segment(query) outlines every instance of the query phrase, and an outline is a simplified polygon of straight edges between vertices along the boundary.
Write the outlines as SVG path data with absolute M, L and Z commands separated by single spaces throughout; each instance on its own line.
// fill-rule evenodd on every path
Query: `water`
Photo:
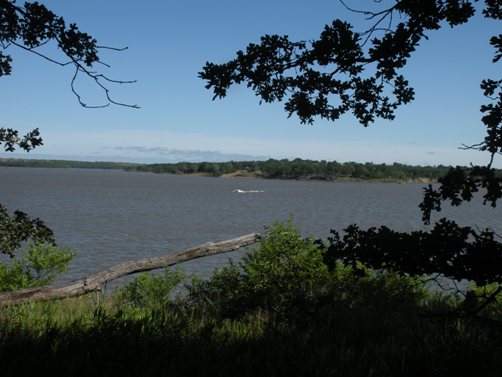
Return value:
M 428 228 L 421 223 L 421 214 L 417 206 L 421 199 L 423 184 L 416 184 L 308 182 L 248 179 L 220 179 L 204 177 L 161 175 L 111 170 L 5 168 L 0 166 L 0 202 L 10 210 L 19 209 L 26 212 L 32 217 L 40 217 L 54 231 L 59 245 L 71 247 L 77 254 L 69 271 L 61 281 L 71 281 L 115 264 L 130 260 L 172 253 L 210 241 L 221 241 L 253 232 L 263 232 L 265 226 L 277 220 L 286 220 L 290 214 L 294 215 L 294 224 L 302 229 L 305 235 L 328 237 L 330 228 L 340 230 L 355 222 L 362 228 L 383 225 L 402 231 Z M 443 216 L 452 217 L 461 224 L 483 228 L 490 227 L 502 235 L 502 210 L 480 205 L 481 200 L 453 209 L 448 204 L 438 218 Z M 191 273 L 208 276 L 215 267 L 221 266 L 231 257 L 237 260 L 242 251 L 205 258 L 185 263 L 183 267 Z M 236 193 L 235 189 L 264 192 Z

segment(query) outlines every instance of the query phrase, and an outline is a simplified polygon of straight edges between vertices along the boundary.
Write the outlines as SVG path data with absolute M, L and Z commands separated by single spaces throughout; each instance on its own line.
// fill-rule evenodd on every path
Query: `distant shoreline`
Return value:
M 232 161 L 228 162 L 209 162 L 191 163 L 185 162 L 169 164 L 146 164 L 117 162 L 61 160 L 23 159 L 15 158 L 0 158 L 0 167 L 58 168 L 69 169 L 99 169 L 122 170 L 134 172 L 150 172 L 160 174 L 170 174 L 184 176 L 200 176 L 227 179 L 238 178 L 261 179 L 278 179 L 282 180 L 366 183 L 370 182 L 379 183 L 401 183 L 429 184 L 436 183 L 438 178 L 449 167 L 426 167 L 396 164 L 391 165 L 366 163 L 367 164 L 353 163 L 332 163 L 297 159 L 292 161 L 284 160 L 251 161 L 239 162 Z M 334 164 L 346 170 L 348 165 L 353 171 L 351 175 L 338 173 L 328 176 L 320 171 L 316 174 L 302 174 L 301 168 L 296 167 L 301 164 L 306 173 L 312 170 L 312 166 Z M 275 176 L 266 170 L 267 166 L 274 163 L 281 164 L 285 170 L 295 168 L 290 175 L 281 174 L 279 169 Z M 415 172 L 420 169 L 426 169 L 436 176 L 403 176 L 409 171 Z M 374 176 L 353 176 L 357 169 L 364 171 L 373 171 Z M 231 169 L 233 166 L 242 167 L 237 165 L 251 165 L 260 167 L 266 171 L 247 167 Z M 384 169 L 390 175 L 386 177 L 381 176 Z M 193 172 L 194 165 L 199 169 Z M 397 173 L 401 176 L 391 176 Z M 220 175 L 217 169 L 222 170 Z
M 339 177 L 334 179 L 323 177 L 310 177 L 288 178 L 268 178 L 257 175 L 249 174 L 243 174 L 239 172 L 235 172 L 233 173 L 227 173 L 216 177 L 216 178 L 227 179 L 239 178 L 248 179 L 278 179 L 285 180 L 308 181 L 342 182 L 353 183 L 399 183 L 422 184 L 430 184 L 437 183 L 437 179 L 432 179 L 424 177 L 418 177 L 414 179 L 403 180 L 395 179 L 367 179 L 348 177 Z M 200 173 L 189 173 L 187 174 L 179 174 L 177 175 L 194 176 L 215 177 L 211 175 Z
M 97 161 L 93 162 L 89 161 L 65 160 L 41 159 L 32 159 L 10 158 L 4 158 L 0 157 L 0 167 L 20 167 L 43 168 L 73 168 L 96 169 L 121 169 L 138 166 L 143 164 L 119 162 L 109 162 Z

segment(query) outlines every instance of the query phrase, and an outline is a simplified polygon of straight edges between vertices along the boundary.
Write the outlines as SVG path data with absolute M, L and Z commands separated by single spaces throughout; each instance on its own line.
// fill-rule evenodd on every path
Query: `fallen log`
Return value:
M 102 286 L 115 279 L 140 272 L 149 271 L 170 266 L 198 258 L 229 252 L 257 242 L 262 237 L 257 233 L 252 233 L 247 235 L 224 241 L 215 243 L 210 242 L 177 253 L 165 255 L 160 257 L 148 258 L 127 262 L 113 266 L 99 272 L 77 280 L 65 284 L 46 286 L 36 288 L 32 288 L 11 292 L 0 293 L 0 307 L 12 304 L 19 304 L 30 300 L 41 301 L 47 301 L 79 296 L 89 293 L 100 291 Z

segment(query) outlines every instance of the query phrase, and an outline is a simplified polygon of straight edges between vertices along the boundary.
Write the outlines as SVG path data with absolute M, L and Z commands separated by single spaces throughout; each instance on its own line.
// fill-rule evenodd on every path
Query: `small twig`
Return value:
M 389 11 L 393 11 L 396 6 L 396 5 L 388 9 L 379 12 L 363 11 L 354 9 L 350 7 L 346 4 L 344 0 L 339 0 L 342 5 L 348 10 L 354 13 L 357 13 L 369 16 L 365 19 L 370 20 L 376 17 Z
M 496 232 L 491 228 L 490 229 L 490 230 L 494 235 L 495 236 L 501 239 L 502 239 L 502 235 L 501 235 Z
M 70 57 L 76 67 L 75 73 L 71 81 L 71 87 L 72 91 L 75 95 L 82 106 L 88 108 L 103 108 L 109 106 L 110 103 L 120 106 L 129 107 L 139 109 L 139 105 L 132 105 L 116 101 L 111 98 L 110 94 L 110 90 L 99 81 L 100 78 L 106 81 L 117 84 L 126 84 L 135 83 L 137 80 L 128 81 L 124 81 L 111 79 L 106 76 L 102 74 L 98 74 L 85 68 L 79 61 Z M 75 81 L 77 77 L 79 72 L 82 72 L 94 80 L 97 85 L 104 91 L 107 99 L 109 103 L 102 105 L 89 106 L 83 102 L 81 97 L 75 88 Z
M 138 81 L 136 80 L 131 80 L 127 81 L 121 80 L 117 80 L 111 79 L 106 76 L 102 74 L 97 74 L 92 76 L 95 78 L 101 78 L 109 82 L 119 84 L 130 84 L 135 83 Z
M 95 63 L 100 64 L 106 66 L 107 68 L 111 68 L 111 65 L 108 64 L 101 61 L 98 61 Z
M 374 13 L 372 12 L 366 11 L 362 11 L 351 8 L 342 0 L 339 0 L 340 3 L 348 10 L 354 13 L 364 14 L 365 15 L 370 15 Z
M 53 63 L 63 67 L 68 65 L 73 64 L 73 61 L 69 61 L 64 63 L 61 62 L 51 58 L 44 54 L 40 53 L 32 48 L 29 48 L 22 45 L 14 41 L 10 41 L 11 44 L 24 50 L 32 53 L 40 57 Z
M 461 147 L 458 148 L 462 150 L 467 150 L 471 149 L 478 150 L 484 145 L 485 145 L 485 142 L 481 142 L 479 143 L 470 145 L 462 144 Z
M 427 283 L 433 281 L 434 281 L 439 284 L 437 281 L 437 280 L 441 275 L 441 273 L 436 273 L 438 274 L 433 277 L 423 280 L 420 280 L 424 283 Z
M 119 52 L 124 51 L 128 49 L 128 47 L 118 48 L 107 46 L 96 46 L 96 48 L 101 49 L 105 49 L 117 51 Z
M 452 280 L 453 284 L 455 288 L 455 291 L 465 297 L 466 297 L 466 295 L 462 290 L 458 288 L 457 282 L 454 280 Z
M 109 103 L 104 105 L 102 105 L 90 106 L 83 102 L 81 97 L 78 92 L 75 88 L 75 81 L 78 75 L 79 70 L 78 66 L 75 70 L 75 73 L 71 81 L 71 89 L 74 94 L 77 98 L 78 101 L 82 107 L 91 108 L 103 108 L 109 106 Z
M 369 39 L 370 39 L 374 32 L 381 29 L 388 32 L 391 32 L 390 28 L 378 28 L 378 25 L 382 22 L 390 15 L 392 15 L 393 9 L 394 8 L 390 8 L 388 11 L 384 12 L 382 17 L 369 29 L 361 34 L 362 35 L 366 35 L 366 37 L 364 41 L 361 46 L 365 46 Z

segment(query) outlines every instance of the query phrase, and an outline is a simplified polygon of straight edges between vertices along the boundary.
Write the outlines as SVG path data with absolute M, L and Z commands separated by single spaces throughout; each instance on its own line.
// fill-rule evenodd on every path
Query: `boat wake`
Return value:
M 261 193 L 265 191 L 263 190 L 246 190 L 236 189 L 231 192 L 238 193 L 242 193 L 240 194 L 249 193 Z

